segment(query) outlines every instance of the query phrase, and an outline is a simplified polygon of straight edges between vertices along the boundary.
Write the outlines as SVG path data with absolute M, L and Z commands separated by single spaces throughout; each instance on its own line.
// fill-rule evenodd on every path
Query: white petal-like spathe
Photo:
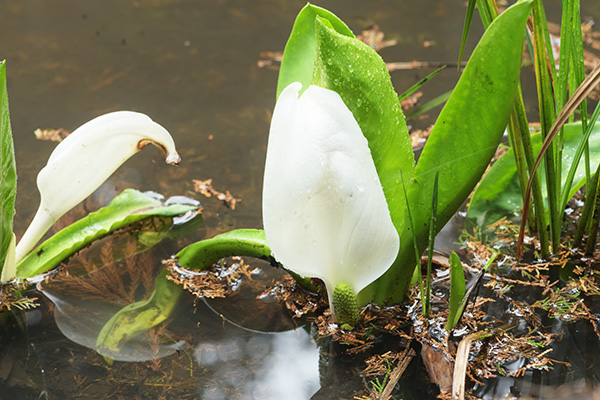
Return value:
M 266 238 L 275 258 L 287 268 L 305 277 L 317 277 L 325 281 L 331 302 L 334 287 L 341 282 L 347 283 L 357 293 L 384 273 L 394 261 L 399 249 L 399 237 L 393 225 L 385 198 L 367 142 L 351 112 L 336 92 L 312 85 L 298 98 L 301 83 L 293 83 L 282 92 L 275 107 L 270 130 L 263 188 L 263 215 Z
M 167 164 L 179 164 L 180 158 L 176 151 L 173 139 L 167 131 L 144 114 L 127 111 L 119 111 L 106 114 L 89 121 L 77 129 L 57 146 L 49 158 L 47 165 L 38 173 L 37 182 L 41 197 L 40 206 L 31 224 L 18 244 L 16 251 L 16 261 L 20 261 L 57 219 L 91 194 L 125 161 L 147 144 L 152 143 L 165 151 Z

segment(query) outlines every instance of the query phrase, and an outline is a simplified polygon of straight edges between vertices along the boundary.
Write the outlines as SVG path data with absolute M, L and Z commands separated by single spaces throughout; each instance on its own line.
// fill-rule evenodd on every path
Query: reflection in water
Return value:
M 305 331 L 301 328 L 294 331 L 271 334 L 252 332 L 246 337 L 204 342 L 196 346 L 195 359 L 200 366 L 209 368 L 216 379 L 207 381 L 201 384 L 199 391 L 202 399 L 222 399 L 230 397 L 235 393 L 242 398 L 256 398 L 302 400 L 308 399 L 319 389 L 318 350 Z
M 85 293 L 77 292 L 61 289 L 60 285 L 55 284 L 44 287 L 43 293 L 54 305 L 54 317 L 58 328 L 68 339 L 80 345 L 95 350 L 99 349 L 96 344 L 98 335 L 108 320 L 123 307 L 119 304 L 101 299 L 87 299 Z M 174 353 L 186 345 L 184 341 L 165 343 L 155 335 L 155 330 L 140 334 L 126 343 L 118 353 L 111 352 L 110 357 L 117 361 L 140 362 L 165 357 Z M 107 353 L 107 349 L 103 349 L 103 354 Z

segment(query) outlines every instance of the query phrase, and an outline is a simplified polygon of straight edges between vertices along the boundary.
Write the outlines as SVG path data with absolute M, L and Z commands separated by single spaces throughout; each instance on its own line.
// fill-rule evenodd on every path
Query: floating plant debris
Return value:
M 60 142 L 71 133 L 71 132 L 61 128 L 57 129 L 39 129 L 39 128 L 34 131 L 34 134 L 37 140 L 50 141 Z
M 0 311 L 21 310 L 19 311 L 30 310 L 40 305 L 37 303 L 38 297 L 28 297 L 20 295 L 19 292 L 26 289 L 26 284 L 11 284 L 9 285 L 5 285 L 0 288 Z
M 233 210 L 235 210 L 236 204 L 242 201 L 240 198 L 236 198 L 227 190 L 224 192 L 217 191 L 212 185 L 212 179 L 205 180 L 193 180 L 195 192 L 202 194 L 206 197 L 210 197 L 215 196 L 220 200 L 228 207 Z

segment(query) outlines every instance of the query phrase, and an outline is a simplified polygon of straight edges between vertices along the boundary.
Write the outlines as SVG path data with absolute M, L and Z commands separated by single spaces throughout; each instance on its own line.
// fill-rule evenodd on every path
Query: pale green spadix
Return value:
M 180 160 L 175 148 L 174 142 L 168 131 L 144 114 L 127 111 L 119 111 L 106 114 L 89 121 L 77 129 L 60 143 L 51 154 L 47 164 L 38 174 L 37 184 L 41 197 L 40 206 L 32 222 L 16 247 L 16 259 L 17 263 L 27 254 L 55 221 L 97 189 L 118 167 L 147 144 L 151 143 L 162 149 L 166 154 L 166 163 L 171 164 L 178 164 Z
M 287 268 L 302 276 L 320 278 L 326 285 L 332 313 L 336 318 L 336 309 L 346 305 L 333 304 L 334 290 L 344 287 L 344 295 L 337 298 L 348 299 L 346 283 L 355 295 L 385 272 L 394 261 L 399 249 L 399 238 L 392 222 L 381 184 L 367 142 L 351 112 L 336 91 L 310 85 L 299 97 L 301 83 L 291 84 L 282 91 L 275 107 L 270 128 L 263 189 L 263 215 L 266 240 L 275 258 Z

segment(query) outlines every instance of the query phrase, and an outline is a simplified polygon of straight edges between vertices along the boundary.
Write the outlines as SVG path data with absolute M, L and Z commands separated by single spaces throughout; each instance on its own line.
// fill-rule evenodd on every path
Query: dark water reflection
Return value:
M 233 211 L 209 199 L 199 198 L 206 206 L 204 227 L 184 238 L 165 242 L 137 264 L 160 269 L 160 261 L 190 242 L 237 227 L 258 228 L 262 226 L 260 207 L 263 169 L 269 123 L 274 101 L 277 71 L 257 67 L 260 52 L 282 50 L 298 10 L 306 3 L 302 0 L 107 0 L 73 1 L 3 0 L 0 4 L 0 59 L 7 59 L 9 96 L 19 178 L 16 225 L 17 235 L 21 235 L 39 203 L 34 180 L 54 146 L 47 142 L 36 142 L 32 133 L 37 128 L 73 128 L 102 113 L 122 109 L 145 112 L 173 134 L 184 163 L 178 169 L 165 166 L 158 151 L 148 148 L 128 162 L 69 219 L 104 204 L 126 187 L 162 192 L 166 195 L 191 195 L 192 179 L 212 178 L 216 189 L 228 190 L 244 201 Z M 28 314 L 28 340 L 9 328 L 2 337 L 5 357 L 0 364 L 0 399 L 75 398 L 306 399 L 323 386 L 315 398 L 337 398 L 335 390 L 347 386 L 348 377 L 321 382 L 323 375 L 343 375 L 346 367 L 329 373 L 322 362 L 319 372 L 319 350 L 304 327 L 272 334 L 242 329 L 222 318 L 201 303 L 194 306 L 192 296 L 185 297 L 177 315 L 161 335 L 175 345 L 168 357 L 143 363 L 117 363 L 111 368 L 91 349 L 89 337 L 107 316 L 100 314 L 99 298 L 83 300 L 49 288 L 47 294 L 57 305 L 42 299 L 42 307 Z M 397 39 L 400 45 L 381 51 L 386 61 L 452 61 L 456 60 L 465 9 L 464 2 L 379 0 L 369 1 L 324 0 L 318 4 L 335 12 L 357 33 L 369 22 L 376 22 L 387 35 Z M 459 74 L 449 67 L 428 87 L 423 99 L 430 99 L 452 88 Z M 396 71 L 392 76 L 398 91 L 407 89 L 431 70 Z M 584 13 L 600 14 L 597 2 L 583 2 Z M 469 43 L 471 48 L 482 30 L 476 22 Z M 244 301 L 238 301 L 241 314 L 249 314 Z M 78 310 L 61 314 L 59 304 Z M 122 303 L 106 304 L 106 310 L 116 310 Z M 431 122 L 412 120 L 411 124 L 425 126 Z M 141 290 L 134 293 L 137 300 L 148 293 Z M 213 303 L 212 307 L 222 312 L 226 306 Z M 423 47 L 424 40 L 436 43 L 431 47 Z M 88 300 L 90 315 L 83 315 Z M 257 320 L 266 316 L 254 311 Z

